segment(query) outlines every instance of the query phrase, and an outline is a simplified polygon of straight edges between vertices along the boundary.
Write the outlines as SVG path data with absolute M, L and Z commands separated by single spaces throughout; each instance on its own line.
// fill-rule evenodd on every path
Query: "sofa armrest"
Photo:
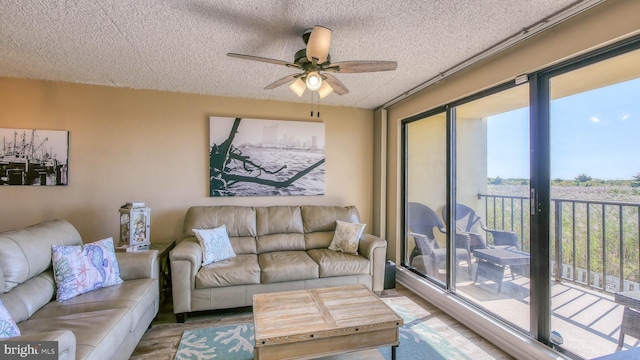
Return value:
M 195 275 L 202 265 L 203 256 L 201 247 L 195 237 L 188 237 L 176 245 L 170 252 L 169 257 L 172 263 L 176 261 L 187 261 L 191 266 L 191 271 L 195 277 Z
M 56 341 L 58 344 L 58 360 L 75 360 L 76 356 L 76 339 L 74 333 L 68 330 L 57 330 L 53 331 L 36 333 L 31 333 L 19 336 L 8 338 L 4 338 L 0 339 L 0 342 L 5 341 L 25 341 L 31 342 L 52 341 Z
M 387 244 L 386 240 L 380 238 L 374 235 L 368 234 L 363 234 L 359 242 L 359 247 L 358 251 L 360 255 L 370 260 L 371 265 L 370 272 L 372 276 L 372 291 L 382 291 L 384 287 L 384 281 L 386 257 Z
M 116 255 L 120 271 L 120 277 L 124 280 L 144 279 L 145 278 L 157 279 L 159 276 L 158 250 L 145 250 L 147 251 L 129 252 L 117 252 Z
M 375 250 L 379 248 L 384 248 L 386 257 L 386 252 L 387 244 L 386 240 L 380 238 L 374 235 L 364 233 L 360 238 L 359 243 L 358 253 L 364 257 L 371 260 L 374 255 Z
M 175 314 L 191 312 L 191 297 L 192 291 L 195 287 L 195 277 L 202 265 L 202 249 L 195 237 L 187 237 L 179 243 L 170 251 L 169 256 L 171 268 L 172 288 L 173 310 Z

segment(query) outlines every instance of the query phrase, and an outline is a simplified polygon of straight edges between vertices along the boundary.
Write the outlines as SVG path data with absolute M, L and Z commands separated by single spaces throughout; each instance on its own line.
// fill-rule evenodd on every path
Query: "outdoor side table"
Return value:
M 512 273 L 512 278 L 514 270 L 527 276 L 530 262 L 530 254 L 528 253 L 513 249 L 504 249 L 489 248 L 485 249 L 478 249 L 473 252 L 474 256 L 478 259 L 477 268 L 474 283 L 477 282 L 478 276 L 495 281 L 498 285 L 498 293 L 500 293 L 504 274 L 504 270 L 506 266 L 510 266 Z
M 628 292 L 620 292 L 615 294 L 615 301 L 621 305 L 625 306 L 622 320 L 618 344 L 621 348 L 624 343 L 624 336 L 629 335 L 634 337 L 640 339 L 640 291 L 630 291 Z

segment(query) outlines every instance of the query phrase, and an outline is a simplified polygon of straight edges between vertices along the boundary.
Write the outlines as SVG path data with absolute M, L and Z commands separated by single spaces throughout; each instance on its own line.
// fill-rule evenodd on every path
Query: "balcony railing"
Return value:
M 552 273 L 556 281 L 564 280 L 592 288 L 612 293 L 619 291 L 639 290 L 640 262 L 640 203 L 563 199 L 551 199 L 550 238 L 552 242 Z M 514 231 L 518 236 L 520 248 L 529 252 L 530 238 L 529 198 L 518 196 L 478 194 L 478 198 L 485 200 L 485 210 L 487 226 L 491 228 Z

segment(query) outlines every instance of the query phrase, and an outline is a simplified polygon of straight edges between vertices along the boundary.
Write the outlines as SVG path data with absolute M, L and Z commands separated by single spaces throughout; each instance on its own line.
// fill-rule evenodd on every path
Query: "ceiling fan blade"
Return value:
M 322 76 L 326 78 L 326 80 L 333 89 L 336 94 L 342 95 L 347 94 L 349 91 L 343 83 L 335 77 L 329 74 L 323 73 Z
M 329 67 L 324 69 L 326 71 L 335 71 L 341 73 L 358 73 L 375 72 L 396 70 L 397 66 L 397 62 L 393 61 L 344 61 L 346 62 L 333 63 Z
M 264 88 L 268 90 L 276 88 L 292 81 L 299 77 L 303 76 L 305 74 L 303 73 L 301 74 L 292 74 L 282 78 L 272 83 Z
M 307 44 L 306 51 L 306 55 L 308 60 L 313 63 L 314 57 L 319 65 L 325 62 L 329 53 L 329 50 L 331 41 L 332 31 L 328 28 L 316 25 L 313 29 L 309 37 Z
M 285 61 L 281 60 L 274 59 L 248 55 L 232 53 L 228 53 L 227 55 L 231 57 L 239 58 L 243 59 L 256 61 L 274 64 L 279 65 L 284 65 L 290 67 L 301 68 L 299 65 Z

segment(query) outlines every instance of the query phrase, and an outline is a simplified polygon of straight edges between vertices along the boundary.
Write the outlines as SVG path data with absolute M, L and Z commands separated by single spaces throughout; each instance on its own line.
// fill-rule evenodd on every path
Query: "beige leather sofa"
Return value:
M 363 284 L 375 291 L 383 290 L 387 241 L 369 234 L 363 234 L 359 242 L 358 256 L 329 250 L 337 220 L 356 223 L 361 222 L 356 207 L 310 206 L 283 206 L 261 207 L 225 206 L 198 206 L 189 208 L 184 221 L 184 237 L 170 253 L 170 260 L 172 279 L 173 310 L 179 322 L 185 322 L 187 313 L 197 311 L 252 306 L 252 294 L 354 284 Z M 191 229 L 210 229 L 225 224 L 236 256 L 231 259 L 213 263 L 202 267 L 202 250 Z
M 59 359 L 128 359 L 159 310 L 159 297 L 157 250 L 143 252 L 116 254 L 123 283 L 89 292 L 61 302 L 55 300 L 56 289 L 51 262 L 51 245 L 82 245 L 81 236 L 73 225 L 63 220 L 55 220 L 0 234 L 0 298 L 19 327 L 22 336 L 0 339 L 0 348 L 2 341 L 58 341 Z

